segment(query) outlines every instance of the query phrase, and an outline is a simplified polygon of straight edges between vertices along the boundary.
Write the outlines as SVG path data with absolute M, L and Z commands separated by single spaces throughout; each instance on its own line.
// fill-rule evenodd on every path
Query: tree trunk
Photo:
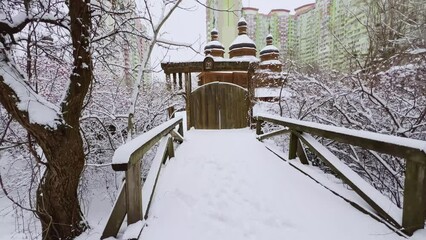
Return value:
M 42 180 L 38 188 L 37 195 L 37 214 L 41 221 L 43 232 L 43 239 L 71 239 L 81 234 L 87 228 L 87 224 L 84 220 L 79 203 L 77 191 L 82 170 L 83 170 L 85 159 L 81 137 L 78 128 L 68 128 L 59 133 L 46 136 L 47 144 L 40 144 L 45 154 L 48 164 Z

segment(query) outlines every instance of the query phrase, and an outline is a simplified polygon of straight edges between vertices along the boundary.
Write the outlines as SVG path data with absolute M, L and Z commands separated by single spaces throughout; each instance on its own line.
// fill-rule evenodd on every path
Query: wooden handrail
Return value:
M 412 139 L 344 128 L 315 123 L 266 114 L 262 114 L 254 117 L 257 122 L 257 134 L 261 133 L 261 124 L 265 121 L 289 128 L 290 132 L 289 159 L 294 159 L 298 156 L 305 165 L 309 162 L 303 161 L 306 157 L 302 151 L 301 140 L 338 175 L 349 185 L 386 220 L 398 227 L 402 227 L 406 233 L 411 234 L 418 229 L 424 228 L 424 222 L 426 218 L 426 141 Z M 350 179 L 348 175 L 355 176 L 350 173 L 340 171 L 342 168 L 340 163 L 336 165 L 335 156 L 308 134 L 310 134 L 326 138 L 339 142 L 361 147 L 366 149 L 388 154 L 406 159 L 406 171 L 404 193 L 404 200 L 402 214 L 402 219 L 394 219 L 386 212 L 384 208 L 375 202 L 365 190 L 368 190 L 368 186 L 357 184 Z M 262 136 L 268 136 L 267 133 Z
M 174 118 L 147 132 L 139 136 L 118 148 L 113 155 L 112 168 L 116 171 L 125 171 L 125 180 L 123 183 L 104 230 L 101 239 L 112 237 L 116 237 L 120 227 L 127 214 L 127 225 L 136 223 L 148 217 L 148 211 L 156 185 L 161 168 L 161 164 L 165 162 L 167 158 L 174 158 L 174 147 L 172 139 L 172 134 L 178 142 L 183 142 L 183 121 L 181 117 Z M 142 196 L 141 167 L 140 162 L 144 154 L 152 148 L 160 139 L 164 139 L 157 150 L 157 154 L 153 161 L 160 161 L 159 165 L 155 168 L 150 170 L 149 175 L 152 170 L 155 177 L 155 181 L 149 194 L 149 198 L 147 206 L 145 210 L 145 214 L 143 213 Z M 179 125 L 178 133 L 174 132 L 177 125 Z
M 112 161 L 112 168 L 116 171 L 127 171 L 128 167 L 134 164 L 140 160 L 144 154 L 156 144 L 161 138 L 169 133 L 178 125 L 182 125 L 182 117 L 177 117 L 179 118 L 174 118 L 139 136 L 133 139 L 127 143 L 119 147 L 114 153 Z M 182 131 L 183 127 L 179 127 L 179 134 L 184 135 Z
M 255 116 L 255 119 L 270 122 L 279 125 L 287 127 L 294 131 L 304 132 L 326 138 L 334 140 L 339 142 L 361 147 L 383 153 L 403 158 L 410 156 L 424 156 L 426 151 L 426 142 L 418 140 L 382 134 L 359 130 L 356 130 L 310 122 L 293 119 L 266 114 Z M 426 164 L 426 158 L 413 158 L 408 160 L 418 161 L 421 163 Z

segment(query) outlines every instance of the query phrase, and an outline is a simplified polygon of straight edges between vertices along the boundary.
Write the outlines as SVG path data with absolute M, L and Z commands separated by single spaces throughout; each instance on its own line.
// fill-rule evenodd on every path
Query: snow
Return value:
M 141 231 L 141 229 L 143 229 L 145 223 L 143 221 L 139 221 L 135 223 L 128 226 L 125 231 L 123 235 L 122 239 L 134 239 L 138 238 Z
M 420 48 L 412 50 L 408 53 L 413 54 L 419 54 L 426 53 L 426 49 L 424 48 Z
M 175 159 L 168 162 L 160 177 L 150 213 L 140 239 L 160 240 L 165 239 L 201 239 L 205 240 L 216 239 L 226 240 L 231 239 L 296 239 L 300 240 L 311 239 L 343 239 L 384 240 L 403 239 L 381 223 L 360 212 L 347 203 L 287 164 L 266 149 L 264 145 L 256 140 L 253 132 L 247 129 L 237 130 L 191 130 L 186 135 L 186 141 L 177 149 Z
M 261 114 L 257 116 L 260 116 L 277 120 L 282 121 L 294 124 L 300 124 L 309 127 L 323 129 L 323 130 L 335 133 L 348 135 L 367 139 L 389 143 L 394 145 L 406 147 L 416 149 L 422 151 L 426 153 L 426 141 L 424 141 L 413 139 L 400 137 L 389 135 L 382 134 L 361 130 L 347 129 L 347 128 L 332 126 L 317 123 L 298 120 L 284 117 L 280 117 L 275 115 L 269 114 Z
M 255 88 L 255 97 L 278 97 L 280 96 L 281 88 L 273 88 L 263 87 L 261 88 Z M 281 97 L 286 99 L 287 98 L 291 97 L 291 93 L 283 89 L 281 95 Z
M 273 45 L 268 45 L 264 47 L 261 51 L 261 52 L 266 51 L 272 51 L 270 50 L 275 51 L 279 51 L 279 49 Z
M 277 60 L 265 60 L 267 61 L 263 61 L 259 64 L 262 65 L 282 65 L 281 61 Z
M 283 152 L 280 150 L 276 149 L 276 145 L 272 146 L 265 144 L 266 147 L 275 154 L 284 160 L 291 166 L 297 169 L 307 175 L 325 188 L 331 191 L 347 201 L 350 201 L 363 209 L 370 214 L 380 219 L 380 217 L 376 214 L 374 209 L 366 202 L 355 192 L 351 189 L 346 187 L 342 180 L 330 174 L 326 174 L 319 168 L 315 166 L 302 164 L 298 158 L 290 161 L 288 159 L 288 152 Z M 395 229 L 395 227 L 385 222 L 384 222 L 387 226 L 403 234 L 399 229 Z
M 181 116 L 172 119 L 166 122 L 147 132 L 142 134 L 123 145 L 118 148 L 114 153 L 112 161 L 112 164 L 127 164 L 132 154 L 143 145 L 145 144 L 154 137 L 159 134 L 166 129 L 170 127 L 175 124 L 181 120 L 183 120 Z
M 226 61 L 233 62 L 259 62 L 259 59 L 257 57 L 253 56 L 237 56 L 239 57 L 234 57 L 230 59 L 226 59 Z
M 205 47 L 216 46 L 221 46 L 223 49 L 223 46 L 221 42 L 214 40 L 215 41 L 211 41 L 207 43 Z
M 36 124 L 48 127 L 52 129 L 57 129 L 58 125 L 62 125 L 62 116 L 58 107 L 51 103 L 46 100 L 36 93 L 29 87 L 25 81 L 24 75 L 17 69 L 13 66 L 10 63 L 7 56 L 3 52 L 0 56 L 0 76 L 2 76 L 4 80 L 4 83 L 8 85 L 16 94 L 17 100 L 17 106 L 20 111 L 28 113 L 29 122 L 32 124 Z
M 234 41 L 232 42 L 230 46 L 236 45 L 238 44 L 242 44 L 246 43 L 253 44 L 255 45 L 254 41 L 247 35 L 245 34 L 241 34 L 243 35 L 238 35 Z
M 347 178 L 364 193 L 371 199 L 383 210 L 391 217 L 402 226 L 402 209 L 399 208 L 394 204 L 385 196 L 378 191 L 372 186 L 363 179 L 348 166 L 340 160 L 324 146 L 309 134 L 303 133 L 302 136 L 315 149 L 321 153 L 331 164 L 333 166 Z

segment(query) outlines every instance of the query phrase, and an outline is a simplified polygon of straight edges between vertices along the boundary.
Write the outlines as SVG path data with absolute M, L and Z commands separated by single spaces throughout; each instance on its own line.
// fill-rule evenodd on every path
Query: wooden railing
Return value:
M 126 215 L 128 225 L 136 223 L 147 218 L 152 199 L 162 164 L 169 158 L 174 157 L 174 148 L 173 139 L 180 142 L 183 142 L 183 127 L 182 118 L 174 118 L 145 133 L 123 145 L 115 151 L 112 162 L 112 168 L 116 171 L 125 171 L 125 178 L 104 230 L 101 239 L 112 237 L 116 237 Z M 148 176 L 153 175 L 152 187 L 149 191 L 148 202 L 143 210 L 142 197 L 141 166 L 140 162 L 143 156 L 158 142 L 160 142 L 150 170 Z M 174 129 L 179 126 L 177 131 Z
M 254 117 L 257 121 L 256 130 L 259 140 L 285 133 L 290 133 L 289 154 L 289 160 L 299 157 L 300 161 L 304 164 L 308 164 L 308 162 L 302 142 L 318 157 L 361 197 L 383 218 L 410 235 L 416 230 L 424 227 L 426 216 L 426 142 L 417 140 L 363 131 L 354 130 L 287 118 L 271 115 L 262 114 Z M 406 159 L 406 164 L 403 209 L 391 209 L 390 204 L 397 207 L 388 199 L 366 182 L 341 161 L 325 147 L 313 138 L 311 134 L 317 136 L 379 152 Z M 263 134 L 261 127 L 264 121 L 283 126 L 286 128 L 274 132 Z

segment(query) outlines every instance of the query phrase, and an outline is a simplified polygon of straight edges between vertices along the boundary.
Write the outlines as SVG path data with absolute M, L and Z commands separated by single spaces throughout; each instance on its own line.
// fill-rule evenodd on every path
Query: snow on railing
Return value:
M 139 230 L 132 230 L 132 232 L 137 231 L 142 231 L 144 224 L 135 224 L 147 218 L 151 201 L 161 169 L 162 164 L 168 159 L 174 157 L 174 148 L 173 139 L 179 142 L 183 142 L 183 120 L 181 116 L 170 120 L 124 144 L 115 151 L 112 162 L 112 166 L 115 171 L 125 171 L 125 178 L 104 230 L 101 239 L 112 237 L 116 237 L 122 223 L 127 214 L 127 224 L 133 226 L 133 228 L 140 226 Z M 157 152 L 152 165 L 149 171 L 147 180 L 142 192 L 141 171 L 141 166 L 140 162 L 144 154 L 150 150 L 157 142 L 160 142 Z M 142 194 L 146 194 L 147 203 L 142 204 Z M 179 126 L 178 131 L 174 130 Z
M 290 160 L 298 157 L 303 164 L 308 164 L 307 157 L 301 142 L 306 146 L 327 165 L 347 184 L 361 197 L 384 219 L 408 234 L 412 234 L 415 230 L 423 228 L 426 216 L 426 141 L 412 139 L 364 131 L 356 130 L 287 118 L 268 114 L 263 114 L 253 117 L 257 120 L 256 132 L 259 136 L 260 140 L 281 134 L 290 132 L 289 157 Z M 339 142 L 361 147 L 366 149 L 399 157 L 406 159 L 406 164 L 404 198 L 403 207 L 402 211 L 389 200 L 344 164 L 329 150 L 310 135 L 310 134 L 326 138 Z M 269 133 L 262 134 L 262 124 L 264 121 L 287 127 L 285 129 Z

